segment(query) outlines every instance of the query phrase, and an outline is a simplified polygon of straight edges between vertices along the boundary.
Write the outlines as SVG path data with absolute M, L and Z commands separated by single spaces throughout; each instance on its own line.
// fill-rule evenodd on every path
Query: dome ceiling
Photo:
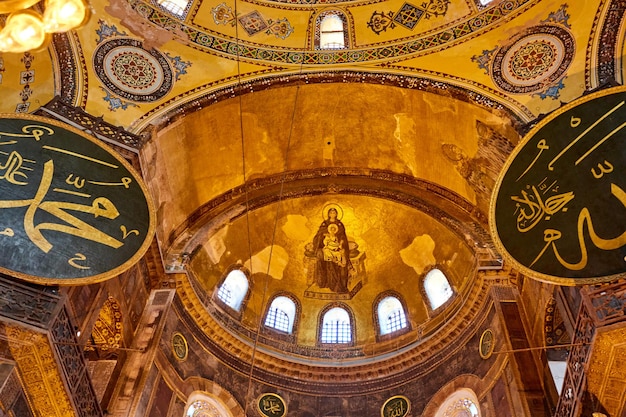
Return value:
M 54 37 L 52 68 L 46 52 L 34 52 L 31 60 L 5 59 L 0 65 L 8 98 L 0 106 L 4 112 L 43 104 L 50 100 L 52 91 L 89 112 L 137 132 L 166 122 L 183 108 L 205 103 L 222 90 L 254 82 L 256 90 L 273 76 L 320 75 L 327 80 L 342 71 L 357 71 L 372 76 L 371 82 L 394 85 L 399 74 L 410 77 L 404 80 L 409 88 L 424 88 L 424 83 L 451 91 L 459 89 L 485 105 L 506 110 L 524 123 L 604 83 L 621 66 L 601 55 L 603 74 L 590 78 L 585 51 L 597 57 L 607 34 L 593 25 L 609 15 L 592 1 L 552 5 L 541 1 L 493 1 L 485 6 L 474 0 L 458 2 L 439 0 L 415 3 L 400 1 L 241 1 L 235 2 L 191 1 L 182 16 L 161 9 L 155 1 L 115 0 L 110 2 L 92 1 L 93 17 L 77 34 Z M 316 21 L 332 9 L 344 16 L 349 50 L 316 50 Z M 145 70 L 124 75 L 122 66 L 103 67 L 106 51 L 111 62 L 130 62 Z M 27 83 L 19 79 L 22 71 L 35 71 Z M 540 61 L 528 61 L 535 49 L 544 55 Z M 54 89 L 50 89 L 52 71 L 54 75 Z
M 331 305 L 345 305 L 353 315 L 355 332 L 350 355 L 360 356 L 380 342 L 374 310 L 383 295 L 394 295 L 405 304 L 410 332 L 374 349 L 380 354 L 418 341 L 442 325 L 440 318 L 433 321 L 434 313 L 423 292 L 422 278 L 435 267 L 446 273 L 457 301 L 446 305 L 446 309 L 458 310 L 474 285 L 476 253 L 491 245 L 485 233 L 489 196 L 497 175 L 518 136 L 501 112 L 444 95 L 373 84 L 297 84 L 260 91 L 221 101 L 173 121 L 169 126 L 156 131 L 143 148 L 144 176 L 160 204 L 158 233 L 168 272 L 187 271 L 202 304 L 193 308 L 208 309 L 219 322 L 251 344 L 272 298 L 284 294 L 297 301 L 299 319 L 288 349 L 283 336 L 265 333 L 260 343 L 294 355 L 333 359 L 319 345 L 320 316 Z M 344 275 L 339 285 L 326 284 L 318 269 L 314 244 L 316 235 L 327 233 L 328 207 L 336 207 L 350 245 L 354 273 Z M 230 311 L 210 300 L 229 271 L 242 266 L 249 273 L 251 292 L 233 321 Z
M 29 111 L 59 95 L 63 100 L 141 136 L 145 143 L 138 150 L 142 173 L 158 209 L 157 239 L 167 272 L 177 278 L 176 312 L 182 326 L 192 329 L 197 352 L 211 351 L 220 362 L 246 376 L 254 361 L 254 378 L 283 377 L 276 385 L 297 391 L 325 394 L 330 380 L 337 395 L 370 392 L 427 375 L 430 360 L 444 361 L 458 345 L 467 345 L 485 319 L 488 288 L 475 273 L 477 256 L 490 248 L 486 217 L 492 188 L 507 156 L 520 139 L 521 126 L 614 79 L 620 82 L 621 53 L 603 53 L 603 45 L 620 44 L 606 28 L 619 20 L 610 9 L 611 3 L 576 1 L 565 4 L 538 0 L 496 0 L 485 6 L 476 1 L 431 0 L 427 2 L 312 0 L 191 1 L 183 16 L 160 9 L 156 0 L 95 0 L 93 18 L 78 32 L 54 37 L 50 60 L 45 51 L 10 60 L 0 56 L 0 76 L 5 98 L 0 105 L 2 112 Z M 322 286 L 309 250 L 331 204 L 338 208 L 359 274 L 348 278 L 346 293 Z M 318 349 L 319 313 L 331 303 L 344 303 L 355 318 L 355 346 L 345 355 Z M 269 301 L 276 294 L 289 294 L 298 300 L 299 321 L 294 344 L 266 333 L 254 344 Z M 239 317 L 213 304 L 212 295 L 229 270 L 238 264 L 250 272 L 251 292 Z M 384 294 L 395 294 L 405 303 L 411 331 L 391 340 L 378 339 L 373 306 Z M 456 296 L 439 314 L 432 314 L 419 282 L 433 266 L 446 272 Z M 316 22 L 330 12 L 342 17 L 348 50 L 319 50 Z

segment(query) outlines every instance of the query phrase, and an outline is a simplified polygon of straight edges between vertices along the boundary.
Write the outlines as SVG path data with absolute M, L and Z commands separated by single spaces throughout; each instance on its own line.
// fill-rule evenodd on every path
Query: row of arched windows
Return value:
M 351 311 L 347 305 L 334 303 L 327 306 L 322 312 L 318 339 L 320 343 L 345 344 L 353 343 L 354 337 L 354 322 Z M 409 322 L 407 318 L 406 308 L 399 295 L 391 294 L 383 297 L 375 304 L 375 317 L 379 336 L 384 336 L 409 330 Z M 287 294 L 277 294 L 271 301 L 266 311 L 263 323 L 265 328 L 290 335 L 294 333 L 294 327 L 297 320 L 298 307 L 294 297 Z M 215 292 L 215 299 L 235 312 L 240 313 L 249 290 L 249 283 L 247 275 L 240 269 L 232 269 Z M 454 294 L 446 275 L 440 269 L 432 269 L 425 277 L 423 281 L 424 292 L 432 310 L 436 310 L 444 305 Z

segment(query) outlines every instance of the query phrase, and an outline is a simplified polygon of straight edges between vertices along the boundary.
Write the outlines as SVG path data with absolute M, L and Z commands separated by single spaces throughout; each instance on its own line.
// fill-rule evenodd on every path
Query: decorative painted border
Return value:
M 162 28 L 179 27 L 187 34 L 190 45 L 199 50 L 216 54 L 228 58 L 241 60 L 266 61 L 291 65 L 321 65 L 366 62 L 406 57 L 451 46 L 455 41 L 468 36 L 474 36 L 479 32 L 496 23 L 510 20 L 534 5 L 540 0 L 505 0 L 475 16 L 471 17 L 452 26 L 419 38 L 396 44 L 383 45 L 366 49 L 307 51 L 279 48 L 271 49 L 243 43 L 239 40 L 211 35 L 170 17 L 155 7 L 140 0 L 128 0 L 131 7 L 152 23 Z
M 626 2 L 622 1 L 612 0 L 606 8 L 598 7 L 598 11 L 594 20 L 594 25 L 586 51 L 585 80 L 587 89 L 590 90 L 608 85 L 616 86 L 616 72 L 622 69 L 617 67 L 618 62 L 615 57 L 622 55 L 616 48 L 618 43 L 618 38 L 623 31 L 619 28 L 622 28 L 626 11 Z M 598 29 L 598 24 L 602 25 Z M 593 81 L 597 79 L 597 83 Z
M 88 88 L 87 67 L 81 44 L 77 41 L 78 35 L 73 31 L 62 34 L 54 34 L 52 38 L 52 48 L 51 56 L 56 67 L 54 68 L 55 76 L 55 97 L 59 96 L 67 103 L 83 108 L 87 105 Z

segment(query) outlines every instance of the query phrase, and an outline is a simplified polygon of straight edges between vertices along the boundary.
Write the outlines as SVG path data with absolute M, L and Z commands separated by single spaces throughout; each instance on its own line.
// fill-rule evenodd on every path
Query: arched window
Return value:
M 320 49 L 342 49 L 345 47 L 344 36 L 344 28 L 343 23 L 340 17 L 336 15 L 327 15 L 322 20 L 320 24 Z
M 481 417 L 480 409 L 478 405 L 479 403 L 475 393 L 470 389 L 466 388 L 462 388 L 451 394 L 442 404 L 438 409 L 434 417 Z
M 346 17 L 343 12 L 336 10 L 329 10 L 319 14 L 316 20 L 315 33 L 315 49 L 345 49 L 349 47 L 348 40 L 348 30 Z
M 296 314 L 296 306 L 293 300 L 285 296 L 276 296 L 273 300 L 267 312 L 265 320 L 265 326 L 271 328 L 290 334 L 292 333 Z
M 444 273 L 438 269 L 434 269 L 428 272 L 423 282 L 424 289 L 432 310 L 435 310 L 447 302 L 452 296 L 453 292 L 448 280 Z
M 217 298 L 235 311 L 240 311 L 244 299 L 248 292 L 249 284 L 246 274 L 241 269 L 233 269 L 227 276 L 218 289 L 217 294 Z
M 196 391 L 191 394 L 187 402 L 184 417 L 232 417 L 233 413 L 229 409 L 220 399 L 216 398 L 209 394 L 204 392 Z
M 393 296 L 387 296 L 380 301 L 377 306 L 377 317 L 380 330 L 380 335 L 384 335 L 392 333 L 402 329 L 407 328 L 407 322 L 404 308 L 399 299 Z
M 161 8 L 178 17 L 183 18 L 186 16 L 187 11 L 189 4 L 189 0 L 156 0 L 157 3 Z
M 324 314 L 322 322 L 321 336 L 320 339 L 321 343 L 352 343 L 352 329 L 350 315 L 344 308 L 338 307 L 333 307 Z

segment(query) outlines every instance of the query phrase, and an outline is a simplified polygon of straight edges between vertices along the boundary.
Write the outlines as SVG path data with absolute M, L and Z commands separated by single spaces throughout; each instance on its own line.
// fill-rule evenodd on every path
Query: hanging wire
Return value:
M 248 375 L 248 384 L 245 399 L 244 409 L 246 414 L 251 400 L 252 388 L 252 382 L 259 339 L 262 323 L 263 313 L 262 309 L 266 302 L 273 251 L 283 195 L 286 172 L 289 166 L 289 155 L 297 107 L 300 85 L 297 83 L 294 98 L 286 147 L 285 147 L 283 172 L 281 177 L 279 193 L 270 244 L 270 248 L 260 307 L 252 350 Z M 242 155 L 242 170 L 245 206 L 245 214 L 248 254 L 248 260 L 250 268 L 250 277 L 253 273 L 252 254 L 249 195 L 246 176 L 245 139 L 243 117 L 243 87 L 241 69 L 239 26 L 236 22 L 235 27 L 237 74 L 236 94 L 238 94 L 240 137 Z M 305 50 L 307 40 L 310 34 L 310 18 L 307 22 L 307 32 L 305 38 Z M 238 14 L 238 1 L 234 0 L 234 15 L 236 20 Z M 298 75 L 303 75 L 303 58 L 300 63 Z

